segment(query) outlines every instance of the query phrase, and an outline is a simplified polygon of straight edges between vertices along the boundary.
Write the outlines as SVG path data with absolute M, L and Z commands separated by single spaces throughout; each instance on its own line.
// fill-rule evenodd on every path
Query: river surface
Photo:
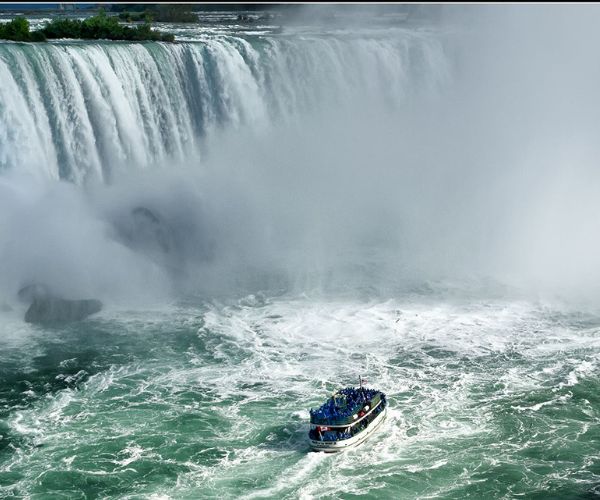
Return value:
M 23 326 L 18 318 L 2 327 L 14 337 L 3 342 L 1 398 L 2 405 L 1 492 L 9 497 L 122 498 L 484 498 L 549 498 L 589 498 L 596 494 L 600 471 L 597 445 L 600 434 L 598 407 L 600 344 L 600 317 L 569 313 L 521 301 L 462 301 L 416 293 L 390 299 L 332 300 L 320 297 L 248 296 L 233 304 L 204 303 L 144 311 L 104 313 L 80 326 L 50 330 Z M 381 430 L 360 448 L 338 455 L 310 453 L 307 441 L 308 409 L 319 405 L 336 387 L 353 383 L 359 373 L 368 373 L 371 385 L 385 391 L 389 400 L 389 415 Z
M 236 13 L 207 14 L 198 26 L 159 24 L 177 35 L 178 44 L 64 41 L 41 44 L 0 42 L 0 498 L 50 499 L 309 498 L 476 498 L 587 499 L 600 495 L 600 315 L 597 303 L 597 206 L 595 72 L 555 71 L 558 58 L 571 69 L 594 68 L 580 52 L 557 49 L 598 47 L 550 30 L 538 38 L 555 44 L 551 58 L 518 22 L 512 38 L 479 36 L 471 24 L 352 18 L 331 25 L 267 19 L 240 25 Z M 307 439 L 309 413 L 338 388 L 356 384 L 359 374 L 387 395 L 390 413 L 382 428 L 359 448 L 335 456 L 310 452 Z M 104 310 L 80 322 L 50 326 L 26 324 L 18 289 L 32 283 L 45 283 L 59 297 L 102 299 Z M 576 91 L 564 93 L 569 75 L 578 75 Z

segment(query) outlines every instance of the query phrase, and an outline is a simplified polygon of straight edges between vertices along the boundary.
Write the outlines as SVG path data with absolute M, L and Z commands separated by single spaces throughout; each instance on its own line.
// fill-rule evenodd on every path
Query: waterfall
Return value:
M 364 245 L 376 262 L 373 245 L 391 246 L 396 240 L 396 211 L 414 211 L 413 182 L 400 184 L 389 173 L 405 171 L 403 165 L 392 166 L 412 140 L 410 130 L 426 101 L 444 93 L 452 74 L 442 35 L 432 30 L 396 29 L 355 34 L 351 32 L 260 36 L 211 34 L 181 43 L 60 42 L 36 44 L 0 43 L 0 233 L 12 236 L 0 241 L 0 279 L 7 301 L 27 283 L 43 283 L 66 296 L 127 297 L 179 288 L 208 289 L 268 285 L 269 278 L 284 284 L 290 271 L 302 283 L 306 276 L 320 278 L 339 261 L 356 259 L 366 267 Z
M 15 169 L 45 178 L 63 179 L 80 185 L 90 178 L 109 183 L 115 171 L 163 166 L 171 161 L 182 162 L 210 150 L 210 137 L 217 130 L 252 128 L 258 130 L 296 120 L 303 114 L 330 108 L 351 110 L 361 103 L 399 110 L 415 92 L 436 90 L 449 75 L 441 41 L 432 35 L 407 31 L 393 36 L 336 37 L 328 36 L 269 37 L 211 36 L 202 41 L 172 44 L 154 43 L 104 43 L 0 44 L 0 171 Z

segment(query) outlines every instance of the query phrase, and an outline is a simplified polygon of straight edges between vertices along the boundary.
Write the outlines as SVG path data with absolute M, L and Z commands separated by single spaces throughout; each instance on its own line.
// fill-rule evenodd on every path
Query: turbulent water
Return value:
M 29 329 L 16 320 L 4 327 L 14 338 L 2 351 L 2 494 L 10 497 L 43 494 L 76 498 L 112 497 L 127 498 L 383 498 L 492 498 L 588 498 L 596 494 L 600 478 L 598 413 L 600 317 L 574 315 L 523 302 L 473 300 L 467 303 L 415 293 L 398 300 L 325 300 L 320 297 L 248 297 L 232 305 L 212 304 L 102 316 L 81 326 L 52 331 Z M 334 456 L 310 453 L 306 440 L 308 411 L 341 383 L 351 383 L 361 371 L 389 395 L 391 412 L 379 434 L 357 450 Z
M 597 15 L 580 16 L 565 8 L 560 16 L 541 16 L 533 10 L 451 19 L 446 25 L 416 20 L 399 24 L 358 19 L 334 26 L 294 23 L 279 30 L 271 24 L 244 29 L 226 16 L 202 26 L 164 25 L 182 40 L 177 44 L 61 41 L 45 44 L 0 43 L 0 498 L 591 498 L 600 494 L 600 313 L 598 307 L 597 135 L 595 45 L 590 43 Z M 357 449 L 334 456 L 308 452 L 308 412 L 338 387 L 355 383 L 360 374 L 388 395 L 390 413 L 380 431 Z M 62 297 L 102 299 L 105 309 L 82 322 L 45 327 L 26 324 L 19 288 L 40 282 Z M 565 19 L 578 28 L 559 31 Z

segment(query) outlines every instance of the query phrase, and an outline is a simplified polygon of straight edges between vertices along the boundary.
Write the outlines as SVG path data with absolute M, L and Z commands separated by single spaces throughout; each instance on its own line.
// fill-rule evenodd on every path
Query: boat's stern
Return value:
M 312 451 L 319 451 L 329 453 L 333 453 L 342 451 L 349 447 L 349 443 L 345 443 L 349 440 L 331 441 L 326 442 L 314 440 L 310 439 L 310 444 Z
M 357 446 L 363 442 L 379 428 L 386 418 L 387 414 L 387 407 L 384 405 L 381 410 L 364 430 L 350 437 L 334 440 L 329 440 L 325 441 L 321 440 L 309 439 L 309 443 L 312 450 L 328 453 L 334 453 L 343 451 Z

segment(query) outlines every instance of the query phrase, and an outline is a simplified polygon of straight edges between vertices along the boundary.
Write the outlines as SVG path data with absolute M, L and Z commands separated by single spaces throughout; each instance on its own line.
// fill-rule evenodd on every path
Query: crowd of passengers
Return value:
M 340 395 L 334 395 L 324 404 L 316 410 L 310 410 L 311 422 L 316 423 L 328 423 L 335 426 L 335 423 L 348 418 L 370 401 L 379 392 L 373 389 L 359 388 L 348 387 L 337 392 Z M 386 397 L 382 394 L 382 400 Z
M 320 432 L 318 428 L 310 430 L 309 435 L 310 439 L 322 441 L 337 441 L 351 438 L 366 428 L 385 407 L 385 395 L 382 394 L 382 403 L 376 407 L 374 411 L 356 425 L 348 428 L 344 431 L 340 430 L 331 430 Z

